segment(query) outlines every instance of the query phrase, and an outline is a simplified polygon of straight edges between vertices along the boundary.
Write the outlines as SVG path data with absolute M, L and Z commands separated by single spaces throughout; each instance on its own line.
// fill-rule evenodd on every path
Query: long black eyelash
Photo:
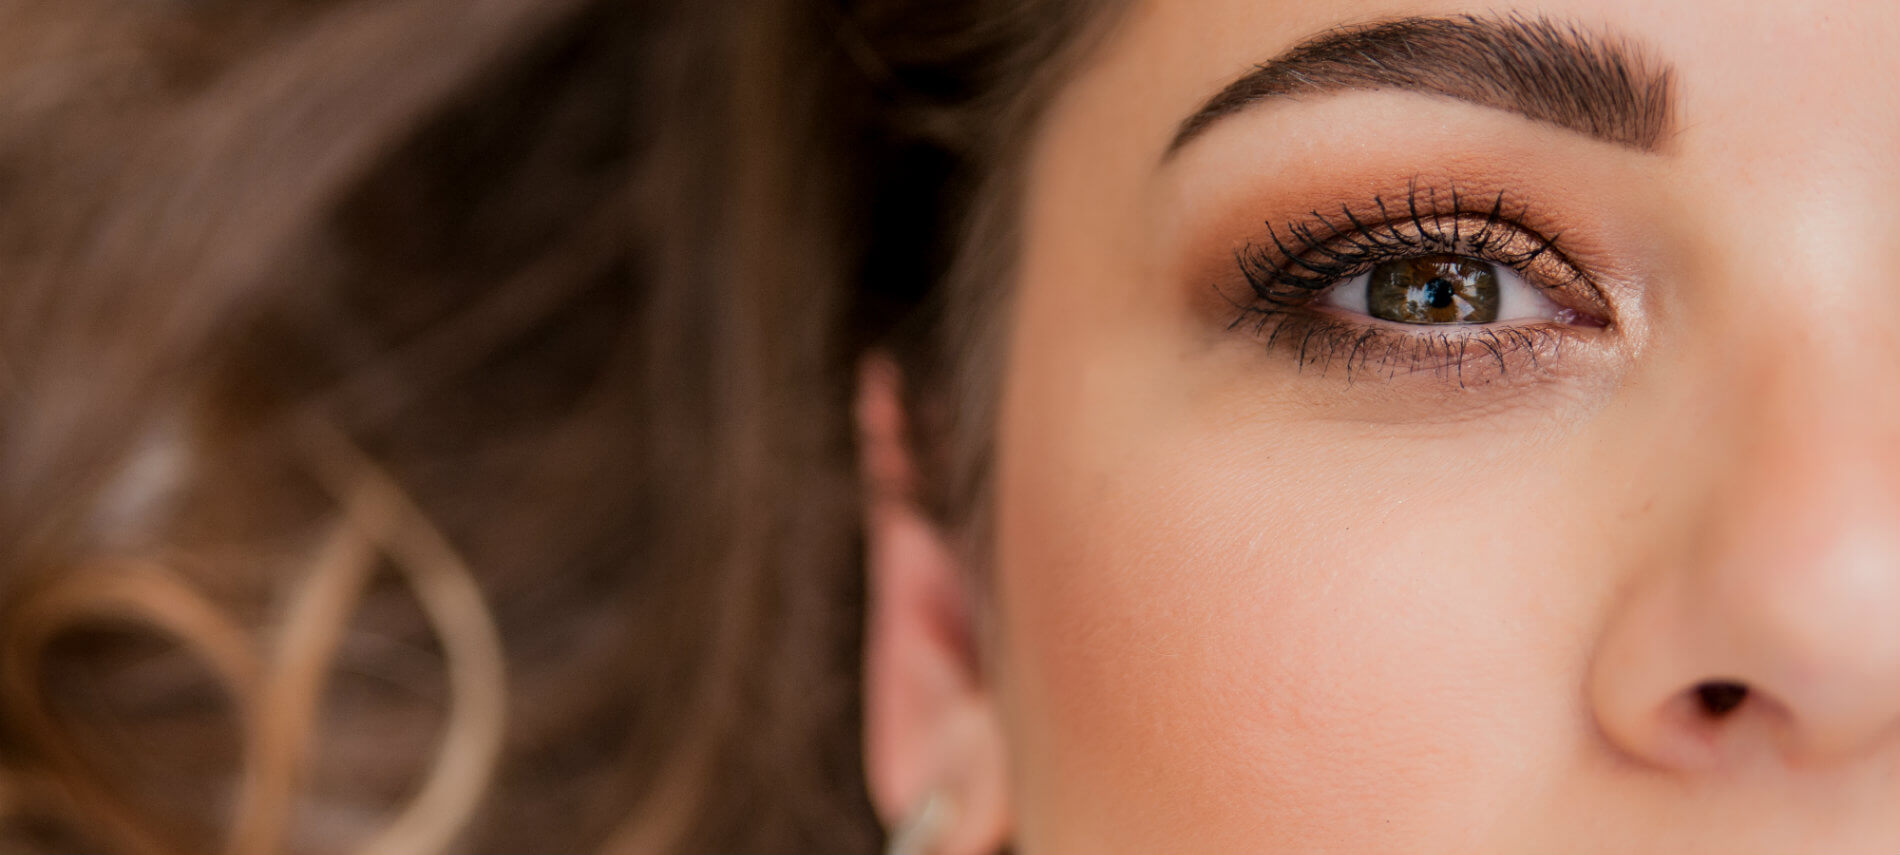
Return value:
M 1235 328 L 1250 321 L 1269 346 L 1289 348 L 1301 369 L 1343 367 L 1348 379 L 1430 370 L 1463 388 L 1468 382 L 1466 363 L 1474 358 L 1497 374 L 1508 373 L 1511 364 L 1534 368 L 1561 355 L 1565 334 L 1549 326 L 1434 328 L 1400 331 L 1339 319 L 1306 307 L 1331 288 L 1386 261 L 1432 253 L 1452 253 L 1478 257 L 1525 272 L 1545 256 L 1553 253 L 1565 263 L 1545 266 L 1577 280 L 1587 279 L 1557 246 L 1561 234 L 1547 238 L 1521 224 L 1528 210 L 1511 204 L 1503 192 L 1490 197 L 1487 206 L 1475 206 L 1454 186 L 1449 189 L 1450 207 L 1441 206 L 1436 188 L 1421 190 L 1416 179 L 1409 183 L 1401 205 L 1378 195 L 1360 211 L 1342 203 L 1336 216 L 1314 210 L 1303 220 L 1276 226 L 1268 222 L 1268 242 L 1244 247 L 1235 258 L 1254 295 L 1251 304 L 1230 300 L 1241 313 L 1233 322 Z M 1545 283 L 1548 288 L 1571 283 Z
M 1378 212 L 1376 222 L 1343 204 L 1335 216 L 1314 209 L 1305 220 L 1278 226 L 1268 223 L 1268 244 L 1247 246 L 1235 254 L 1239 267 L 1265 312 L 1306 304 L 1337 283 L 1386 261 L 1431 252 L 1467 254 L 1523 270 L 1557 249 L 1558 236 L 1546 238 L 1516 224 L 1526 211 L 1512 210 L 1503 192 L 1493 197 L 1485 213 L 1469 210 L 1456 187 L 1450 189 L 1451 209 L 1440 207 L 1436 187 L 1421 193 L 1416 181 L 1409 184 L 1402 210 L 1397 212 L 1383 196 L 1375 196 L 1369 210 Z M 1473 215 L 1483 217 L 1474 231 L 1465 232 L 1467 222 Z M 1507 246 L 1513 237 L 1521 246 L 1514 250 Z

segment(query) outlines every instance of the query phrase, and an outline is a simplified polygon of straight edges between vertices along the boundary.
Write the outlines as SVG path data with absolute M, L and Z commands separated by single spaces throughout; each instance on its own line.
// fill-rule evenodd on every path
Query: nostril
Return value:
M 1748 687 L 1739 683 L 1723 681 L 1712 681 L 1698 685 L 1694 691 L 1703 710 L 1710 718 L 1720 719 L 1726 717 L 1746 701 L 1750 692 Z

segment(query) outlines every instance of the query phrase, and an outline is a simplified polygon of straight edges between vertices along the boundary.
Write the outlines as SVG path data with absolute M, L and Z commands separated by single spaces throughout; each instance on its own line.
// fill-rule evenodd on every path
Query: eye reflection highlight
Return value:
M 1398 323 L 1426 325 L 1491 323 L 1498 320 L 1501 300 L 1499 276 L 1494 265 L 1477 259 L 1452 255 L 1439 254 L 1382 263 L 1369 272 L 1366 287 L 1367 313 L 1374 317 Z

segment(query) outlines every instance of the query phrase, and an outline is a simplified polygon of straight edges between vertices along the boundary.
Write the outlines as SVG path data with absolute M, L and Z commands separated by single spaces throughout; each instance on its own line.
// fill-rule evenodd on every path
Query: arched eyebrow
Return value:
M 1222 90 L 1182 123 L 1166 154 L 1170 157 L 1219 121 L 1263 102 L 1349 90 L 1402 90 L 1423 92 L 1513 112 L 1608 142 L 1647 152 L 1656 151 L 1671 128 L 1674 112 L 1672 70 L 1627 40 L 1603 37 L 1543 18 L 1458 16 L 1441 18 L 1413 17 L 1323 32 L 1257 67 Z

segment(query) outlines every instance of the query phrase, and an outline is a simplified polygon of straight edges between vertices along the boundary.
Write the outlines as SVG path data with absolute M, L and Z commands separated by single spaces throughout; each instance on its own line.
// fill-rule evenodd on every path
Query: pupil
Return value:
M 1460 324 L 1465 325 L 1492 323 L 1497 320 L 1502 296 L 1498 272 L 1490 262 L 1446 253 L 1384 262 L 1373 267 L 1366 279 L 1366 310 L 1372 317 L 1403 324 L 1426 325 Z

